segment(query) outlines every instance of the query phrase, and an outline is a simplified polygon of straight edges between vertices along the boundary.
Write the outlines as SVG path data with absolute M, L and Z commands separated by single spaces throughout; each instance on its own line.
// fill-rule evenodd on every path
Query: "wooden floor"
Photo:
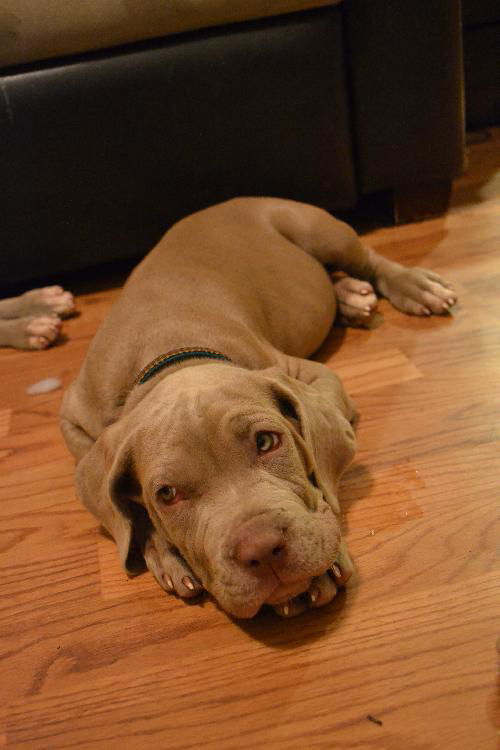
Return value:
M 346 533 L 357 568 L 355 579 L 331 607 L 285 622 L 269 611 L 248 622 L 232 622 L 211 603 L 191 607 L 163 593 L 148 574 L 128 581 L 119 566 L 113 543 L 99 534 L 96 522 L 78 505 L 73 486 L 73 464 L 58 433 L 57 416 L 62 391 L 28 397 L 25 387 L 43 377 L 58 376 L 66 386 L 76 375 L 92 335 L 119 291 L 110 289 L 79 297 L 80 316 L 64 325 L 68 341 L 44 353 L 0 352 L 0 454 L 1 654 L 0 747 L 36 750 L 66 748 L 110 750 L 253 750 L 259 748 L 278 750 L 493 750 L 500 731 L 496 683 L 500 604 L 499 568 L 500 388 L 500 129 L 491 140 L 471 146 L 469 173 L 456 183 L 452 210 L 444 218 L 370 233 L 369 240 L 390 257 L 440 271 L 460 290 L 460 307 L 449 317 L 422 319 L 404 317 L 382 303 L 384 324 L 371 331 L 335 331 L 321 355 L 342 376 L 360 408 L 359 453 L 344 482 L 342 492 Z

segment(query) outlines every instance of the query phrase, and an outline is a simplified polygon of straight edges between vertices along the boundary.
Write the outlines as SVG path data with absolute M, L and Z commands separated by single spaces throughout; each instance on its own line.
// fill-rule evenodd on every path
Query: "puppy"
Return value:
M 355 408 L 335 374 L 325 365 L 306 359 L 320 347 L 337 315 L 344 323 L 363 324 L 375 313 L 378 292 L 404 313 L 424 315 L 445 313 L 456 300 L 454 289 L 435 273 L 390 262 L 364 246 L 350 227 L 315 207 L 280 199 L 239 198 L 197 213 L 174 225 L 132 274 L 92 343 L 78 378 L 66 392 L 61 413 L 62 433 L 77 462 L 76 485 L 82 501 L 116 540 L 122 565 L 130 576 L 148 567 L 164 590 L 189 598 L 206 589 L 229 614 L 241 618 L 253 617 L 265 603 L 286 617 L 330 602 L 352 573 L 352 564 L 340 532 L 338 482 L 355 453 Z M 334 285 L 327 269 L 345 274 Z

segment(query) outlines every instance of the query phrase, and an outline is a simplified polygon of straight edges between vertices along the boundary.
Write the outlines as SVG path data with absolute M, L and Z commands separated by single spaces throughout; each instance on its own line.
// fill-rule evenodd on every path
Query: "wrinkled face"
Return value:
M 164 389 L 155 394 L 155 408 L 149 415 L 147 428 L 143 429 L 140 450 L 134 457 L 143 493 L 143 501 L 153 523 L 179 551 L 203 585 L 227 612 L 238 617 L 252 617 L 264 603 L 280 604 L 307 590 L 312 577 L 323 574 L 335 559 L 340 539 L 339 524 L 317 483 L 295 406 L 282 397 L 277 399 L 268 380 L 256 374 L 234 370 L 222 389 L 217 381 L 217 367 L 194 368 L 166 379 Z

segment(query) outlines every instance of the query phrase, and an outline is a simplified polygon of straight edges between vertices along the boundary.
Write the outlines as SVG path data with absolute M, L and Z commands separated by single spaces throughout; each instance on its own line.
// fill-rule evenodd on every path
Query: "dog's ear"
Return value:
M 337 497 L 339 479 L 354 456 L 356 445 L 353 426 L 357 418 L 357 413 L 353 403 L 346 394 L 339 378 L 332 373 L 327 373 L 325 377 L 316 378 L 309 384 L 289 376 L 277 368 L 268 371 L 272 398 L 280 411 L 299 432 L 305 446 L 306 466 L 310 478 L 322 491 L 326 499 L 335 511 L 340 512 Z
M 119 421 L 105 429 L 98 439 L 77 465 L 76 474 L 76 483 L 78 495 L 85 506 L 102 524 L 114 539 L 117 545 L 121 562 L 127 573 L 133 575 L 143 572 L 146 568 L 143 556 L 144 542 L 152 527 L 148 514 L 142 503 L 142 489 L 134 469 L 133 456 L 133 433 L 125 434 L 127 427 Z

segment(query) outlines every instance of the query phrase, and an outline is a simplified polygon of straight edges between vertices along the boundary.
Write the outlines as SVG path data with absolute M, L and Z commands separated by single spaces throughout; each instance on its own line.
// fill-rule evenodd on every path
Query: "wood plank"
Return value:
M 374 349 L 366 350 L 361 354 L 347 358 L 341 357 L 328 359 L 325 363 L 341 377 L 350 394 L 354 396 L 358 394 L 384 387 L 392 386 L 422 377 L 421 373 L 400 350 L 393 348 Z
M 5 409 L 0 411 L 0 438 L 6 437 L 9 433 L 12 410 L 10 409 Z
M 462 584 L 433 587 L 403 596 L 391 596 L 357 608 L 355 633 L 349 615 L 334 619 L 325 612 L 307 613 L 298 628 L 269 621 L 250 624 L 240 631 L 234 624 L 227 633 L 232 636 L 200 654 L 179 653 L 174 658 L 166 643 L 164 660 L 152 668 L 122 677 L 107 677 L 61 691 L 52 691 L 10 705 L 8 720 L 8 744 L 19 749 L 66 748 L 78 746 L 112 749 L 137 747 L 139 736 L 141 749 L 172 747 L 183 750 L 200 747 L 213 748 L 302 748 L 401 747 L 421 748 L 454 747 L 459 733 L 461 750 L 493 747 L 497 731 L 485 726 L 483 694 L 493 699 L 494 642 L 489 639 L 491 627 L 500 611 L 487 608 L 498 587 L 495 574 L 476 578 L 464 600 Z M 374 725 L 366 716 L 376 716 L 384 725 Z M 304 633 L 304 623 L 316 622 L 308 633 Z M 349 690 L 345 691 L 345 674 L 349 674 Z M 290 643 L 286 630 L 295 629 Z

